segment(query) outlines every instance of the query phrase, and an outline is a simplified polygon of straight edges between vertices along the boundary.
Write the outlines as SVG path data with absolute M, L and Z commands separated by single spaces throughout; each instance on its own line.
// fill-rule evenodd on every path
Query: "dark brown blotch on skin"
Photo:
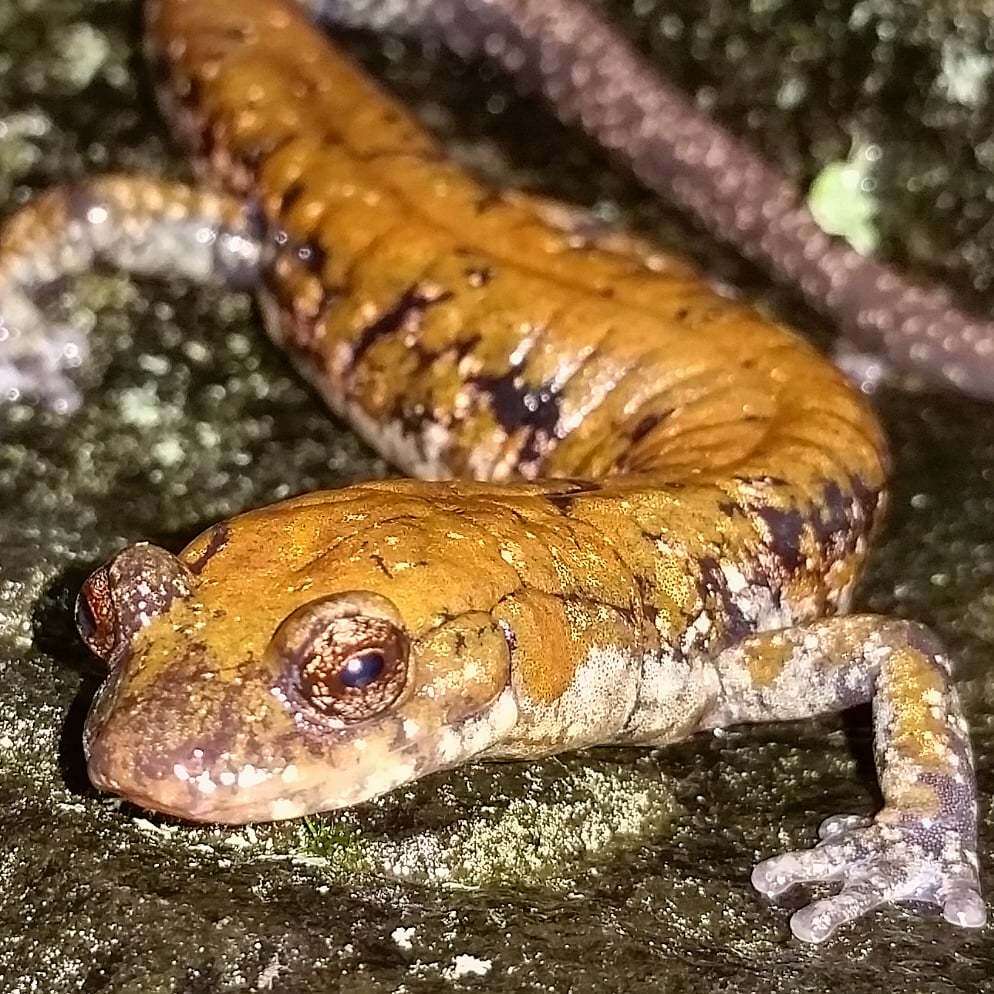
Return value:
M 631 442 L 634 444 L 640 441 L 667 418 L 672 412 L 670 409 L 664 411 L 654 412 L 646 415 L 637 422 L 630 433 Z
M 745 617 L 728 588 L 727 582 L 717 559 L 711 556 L 703 556 L 698 561 L 700 572 L 699 594 L 702 602 L 706 604 L 710 602 L 720 607 L 720 621 L 727 641 L 733 642 L 751 633 L 753 626 Z M 717 620 L 712 613 L 712 620 Z
M 853 517 L 853 500 L 851 494 L 845 494 L 835 481 L 828 481 L 822 490 L 822 499 L 812 521 L 817 539 L 824 544 L 828 544 L 836 535 L 848 531 Z
M 490 408 L 499 426 L 510 436 L 524 428 L 526 432 L 519 457 L 520 462 L 527 464 L 541 457 L 543 445 L 555 437 L 555 430 L 560 418 L 560 398 L 555 387 L 548 383 L 534 388 L 523 383 L 522 365 L 515 365 L 502 375 L 474 377 L 471 381 L 488 399 Z
M 570 489 L 547 494 L 546 498 L 551 505 L 564 514 L 569 514 L 577 498 L 598 492 L 602 489 L 600 485 L 593 481 L 569 481 Z
M 449 291 L 426 287 L 418 283 L 407 288 L 400 296 L 395 303 L 361 331 L 355 340 L 349 365 L 353 369 L 359 364 L 367 352 L 379 341 L 390 337 L 408 326 L 409 322 L 421 316 L 430 306 L 441 303 L 452 298 L 453 294 Z
M 200 575 L 209 561 L 226 547 L 230 539 L 230 528 L 227 523 L 223 522 L 213 525 L 208 534 L 208 540 L 206 545 L 193 561 L 187 564 L 191 572 L 195 575 Z
M 281 217 L 285 217 L 293 208 L 299 199 L 306 191 L 307 187 L 302 179 L 297 179 L 286 187 L 283 191 L 276 206 L 276 214 Z
M 878 485 L 874 487 L 869 485 L 858 475 L 850 475 L 848 482 L 848 490 L 852 495 L 861 511 L 864 523 L 864 532 L 870 531 L 877 523 L 877 515 L 884 501 L 882 487 Z
M 766 505 L 761 505 L 754 508 L 755 513 L 764 522 L 769 534 L 769 549 L 788 570 L 795 571 L 803 564 L 804 557 L 800 547 L 804 531 L 804 517 L 797 508 L 783 509 Z

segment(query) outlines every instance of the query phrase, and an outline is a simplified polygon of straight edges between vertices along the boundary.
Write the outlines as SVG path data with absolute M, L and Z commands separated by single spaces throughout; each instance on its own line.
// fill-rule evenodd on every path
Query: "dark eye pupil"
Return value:
M 94 639 L 98 634 L 98 625 L 89 602 L 85 596 L 81 596 L 77 601 L 76 612 L 76 621 L 78 629 L 83 638 L 89 641 Z
M 356 689 L 366 687 L 377 679 L 384 669 L 385 661 L 383 653 L 378 650 L 367 650 L 351 656 L 346 662 L 340 673 L 340 680 L 345 686 Z

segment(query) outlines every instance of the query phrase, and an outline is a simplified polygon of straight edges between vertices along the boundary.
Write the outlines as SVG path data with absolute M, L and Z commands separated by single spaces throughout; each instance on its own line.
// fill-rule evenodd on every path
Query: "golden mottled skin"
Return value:
M 211 198 L 127 178 L 93 181 L 28 207 L 9 230 L 37 234 L 0 249 L 0 303 L 35 318 L 28 291 L 12 278 L 27 254 L 54 251 L 53 212 L 74 221 L 72 271 L 92 261 L 257 286 L 269 329 L 331 406 L 416 479 L 379 482 L 298 497 L 215 526 L 176 557 L 147 544 L 126 548 L 84 586 L 79 609 L 82 634 L 113 669 L 87 723 L 86 746 L 93 781 L 143 805 L 189 818 L 233 822 L 284 817 L 359 802 L 427 773 L 477 757 L 526 757 L 605 742 L 667 743 L 726 723 L 803 717 L 873 699 L 877 758 L 886 806 L 874 823 L 831 821 L 825 846 L 761 863 L 753 881 L 768 894 L 805 879 L 844 879 L 844 893 L 796 912 L 794 933 L 813 942 L 880 902 L 913 899 L 937 902 L 952 922 L 977 926 L 985 918 L 976 875 L 976 800 L 969 743 L 946 658 L 927 632 L 909 623 L 845 613 L 882 505 L 886 458 L 880 430 L 865 404 L 808 344 L 747 306 L 717 296 L 687 266 L 549 203 L 487 190 L 452 164 L 414 122 L 282 0 L 163 0 L 148 9 L 149 40 L 170 117 L 195 148 L 201 174 L 225 190 Z M 140 244 L 113 221 L 141 216 L 148 229 Z M 184 259 L 179 233 L 214 252 Z
M 521 580 L 555 596 L 581 597 L 631 610 L 635 602 L 671 620 L 662 638 L 674 638 L 701 607 L 689 591 L 687 560 L 755 561 L 769 541 L 768 527 L 747 508 L 754 503 L 815 519 L 826 481 L 848 489 L 851 478 L 876 495 L 883 482 L 882 437 L 864 405 L 811 348 L 746 306 L 719 298 L 682 263 L 605 249 L 544 223 L 542 211 L 524 197 L 502 198 L 455 167 L 405 113 L 341 58 L 331 59 L 323 38 L 277 3 L 249 3 L 224 11 L 196 2 L 164 4 L 152 21 L 151 40 L 168 61 L 173 92 L 191 97 L 180 117 L 193 138 L 210 133 L 211 164 L 234 191 L 251 188 L 271 224 L 285 234 L 270 279 L 270 291 L 282 306 L 275 331 L 335 409 L 354 419 L 375 444 L 395 433 L 389 452 L 401 464 L 424 475 L 502 480 L 515 476 L 620 477 L 573 501 L 568 517 L 537 499 L 523 503 L 523 522 L 492 506 L 500 491 L 461 496 L 461 514 L 490 533 L 491 539 L 471 551 L 476 563 L 489 563 L 483 589 L 465 589 L 466 602 L 489 611 Z M 538 697 L 548 698 L 568 682 L 595 634 L 621 622 L 533 598 L 508 610 L 541 618 L 544 640 L 560 632 L 559 649 L 533 659 L 523 638 L 521 678 Z M 849 587 L 864 547 L 833 555 L 806 526 L 799 537 L 804 566 L 785 583 L 795 620 L 817 617 Z M 419 522 L 388 553 L 408 584 L 435 592 L 426 567 L 404 567 L 459 547 L 443 526 Z M 535 394 L 538 409 L 502 417 L 500 390 Z M 403 603 L 422 624 L 425 610 L 414 595 Z M 377 528 L 376 504 L 362 521 L 363 532 Z M 672 558 L 659 556 L 658 541 L 672 542 Z

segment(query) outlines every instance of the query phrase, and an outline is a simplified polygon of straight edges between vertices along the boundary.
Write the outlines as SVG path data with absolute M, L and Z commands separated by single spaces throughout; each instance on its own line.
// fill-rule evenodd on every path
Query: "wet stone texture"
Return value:
M 233 830 L 191 829 L 99 797 L 87 786 L 80 758 L 81 721 L 99 678 L 71 629 L 70 604 L 87 569 L 127 542 L 146 537 L 174 548 L 215 519 L 291 494 L 384 473 L 388 469 L 327 415 L 264 338 L 248 299 L 95 274 L 55 295 L 54 310 L 95 328 L 93 360 L 78 373 L 86 403 L 71 418 L 6 404 L 0 416 L 0 992 L 414 992 L 444 990 L 614 992 L 978 991 L 994 989 L 994 943 L 990 931 L 969 934 L 895 908 L 872 916 L 817 950 L 791 942 L 786 924 L 791 904 L 769 907 L 748 886 L 755 859 L 812 842 L 818 820 L 836 811 L 869 811 L 876 803 L 866 715 L 707 736 L 665 751 L 601 750 L 536 764 L 472 767 L 428 780 L 362 809 L 294 824 Z M 850 159 L 866 163 L 877 209 L 868 234 L 881 253 L 949 281 L 988 310 L 994 302 L 990 17 L 994 7 L 974 0 L 865 0 L 855 3 L 611 0 L 611 13 L 664 68 L 806 184 Z M 987 851 L 991 851 L 994 738 L 994 407 L 893 388 L 878 397 L 897 457 L 892 516 L 859 599 L 862 608 L 919 618 L 934 625 L 961 659 L 979 759 Z M 163 131 L 138 54 L 138 12 L 122 0 L 0 0 L 0 204 L 11 210 L 35 189 L 98 170 L 137 168 L 183 176 L 187 168 Z M 611 167 L 601 155 L 487 70 L 361 38 L 357 48 L 471 164 L 497 178 L 594 205 L 696 256 L 710 271 L 827 343 L 832 330 Z

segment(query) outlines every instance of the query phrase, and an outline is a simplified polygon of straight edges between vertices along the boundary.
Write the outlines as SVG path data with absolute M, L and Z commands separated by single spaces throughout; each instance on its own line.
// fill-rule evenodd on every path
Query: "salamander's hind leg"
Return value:
M 236 287 L 253 285 L 260 259 L 260 241 L 255 222 L 243 204 L 225 195 L 199 190 L 185 184 L 141 177 L 109 176 L 88 180 L 44 193 L 12 217 L 0 231 L 0 398 L 32 397 L 67 411 L 75 406 L 79 399 L 65 372 L 80 363 L 86 352 L 85 336 L 77 329 L 55 326 L 44 318 L 38 304 L 39 293 L 58 279 L 74 276 L 99 265 L 147 276 L 181 276 L 199 283 L 216 282 Z
M 975 776 L 967 728 L 950 674 L 950 663 L 929 631 L 913 623 L 870 616 L 851 616 L 749 637 L 720 654 L 714 663 L 722 690 L 721 698 L 704 720 L 703 726 L 803 718 L 872 700 L 876 765 L 885 804 L 874 819 L 850 815 L 828 819 L 821 827 L 821 841 L 814 849 L 776 856 L 756 866 L 752 883 L 766 895 L 777 895 L 798 882 L 842 881 L 840 893 L 797 911 L 790 922 L 795 936 L 808 941 L 823 941 L 839 926 L 887 902 L 922 901 L 939 905 L 949 922 L 970 928 L 984 925 L 986 914 L 979 886 L 976 831 L 977 807 Z

